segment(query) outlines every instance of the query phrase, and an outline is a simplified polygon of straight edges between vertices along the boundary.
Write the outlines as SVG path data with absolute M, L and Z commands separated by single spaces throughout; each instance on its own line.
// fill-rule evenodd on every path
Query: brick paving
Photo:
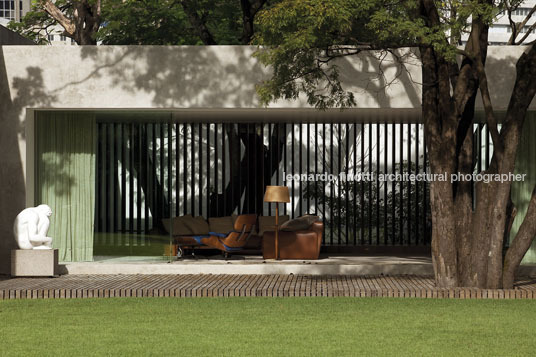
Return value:
M 337 296 L 362 297 L 398 297 L 482 299 L 536 299 L 536 280 L 527 278 L 517 281 L 515 288 L 510 290 L 496 290 L 468 288 L 439 289 L 434 287 L 433 278 L 417 276 L 322 276 L 300 275 L 66 275 L 58 278 L 17 278 L 0 281 L 0 299 L 100 298 L 121 297 L 225 297 L 238 296 L 293 297 L 320 296 L 330 297 Z

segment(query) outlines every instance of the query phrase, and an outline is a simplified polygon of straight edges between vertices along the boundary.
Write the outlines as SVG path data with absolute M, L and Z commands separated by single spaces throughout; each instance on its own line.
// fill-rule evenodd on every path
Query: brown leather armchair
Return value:
M 308 230 L 296 231 L 279 231 L 279 258 L 284 259 L 313 260 L 318 259 L 322 240 L 323 224 L 321 221 L 316 221 Z M 268 231 L 263 234 L 263 259 L 275 259 L 275 231 Z

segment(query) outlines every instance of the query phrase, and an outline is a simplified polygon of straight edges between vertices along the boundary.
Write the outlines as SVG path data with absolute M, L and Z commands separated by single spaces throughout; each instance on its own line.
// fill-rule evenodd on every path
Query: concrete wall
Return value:
M 191 116 L 201 112 L 205 116 L 217 117 L 221 115 L 232 120 L 245 112 L 250 119 L 256 118 L 260 120 L 275 117 L 313 117 L 319 120 L 340 120 L 346 118 L 394 118 L 399 121 L 410 116 L 419 118 L 421 102 L 421 74 L 418 59 L 408 51 L 402 53 L 407 63 L 402 67 L 390 56 L 383 57 L 379 54 L 364 54 L 359 57 L 342 59 L 338 62 L 345 88 L 354 92 L 357 99 L 357 108 L 343 112 L 336 110 L 317 113 L 309 107 L 305 98 L 290 102 L 280 101 L 269 106 L 269 110 L 260 108 L 254 87 L 270 72 L 250 56 L 256 48 L 235 46 L 190 47 L 140 46 L 79 46 L 65 47 L 43 46 L 2 46 L 0 56 L 0 179 L 0 273 L 7 273 L 9 265 L 9 250 L 14 247 L 12 223 L 17 213 L 28 204 L 32 204 L 33 185 L 33 114 L 35 110 L 57 109 L 98 110 L 126 109 L 138 111 L 149 109 L 176 110 L 178 115 Z M 506 109 L 515 74 L 515 62 L 524 48 L 496 47 L 489 50 L 488 68 L 490 88 L 497 111 Z M 383 75 L 379 75 L 380 57 Z

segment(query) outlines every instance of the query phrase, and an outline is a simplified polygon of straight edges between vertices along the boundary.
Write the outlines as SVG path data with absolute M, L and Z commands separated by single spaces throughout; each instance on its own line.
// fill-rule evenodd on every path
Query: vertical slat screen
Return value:
M 324 245 L 430 245 L 430 219 L 428 209 L 428 185 L 424 182 L 378 181 L 339 181 L 323 181 L 315 179 L 317 175 L 343 173 L 346 178 L 362 173 L 384 174 L 425 173 L 427 158 L 422 124 L 406 123 L 348 122 L 342 123 L 328 122 L 207 123 L 169 120 L 165 121 L 98 121 L 98 130 L 96 219 L 95 230 L 101 232 L 117 232 L 142 235 L 162 229 L 162 219 L 188 214 L 207 218 L 243 213 L 254 213 L 258 215 L 275 215 L 275 205 L 262 202 L 265 185 L 288 185 L 292 201 L 282 206 L 281 214 L 297 217 L 304 214 L 318 214 L 325 222 Z M 485 169 L 491 160 L 487 127 L 477 123 L 474 128 L 476 154 L 475 169 Z M 142 237 L 130 242 L 112 235 L 102 237 L 102 243 L 117 245 L 145 243 Z M 287 176 L 302 175 L 314 181 L 285 181 Z

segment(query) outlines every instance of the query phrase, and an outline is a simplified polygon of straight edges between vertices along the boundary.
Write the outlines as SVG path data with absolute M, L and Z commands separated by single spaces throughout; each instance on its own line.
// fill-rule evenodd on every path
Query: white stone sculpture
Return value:
M 27 208 L 20 212 L 17 216 L 14 223 L 14 235 L 20 249 L 52 249 L 52 238 L 47 236 L 50 223 L 49 218 L 52 214 L 52 209 L 47 205 L 43 204 L 36 207 Z

